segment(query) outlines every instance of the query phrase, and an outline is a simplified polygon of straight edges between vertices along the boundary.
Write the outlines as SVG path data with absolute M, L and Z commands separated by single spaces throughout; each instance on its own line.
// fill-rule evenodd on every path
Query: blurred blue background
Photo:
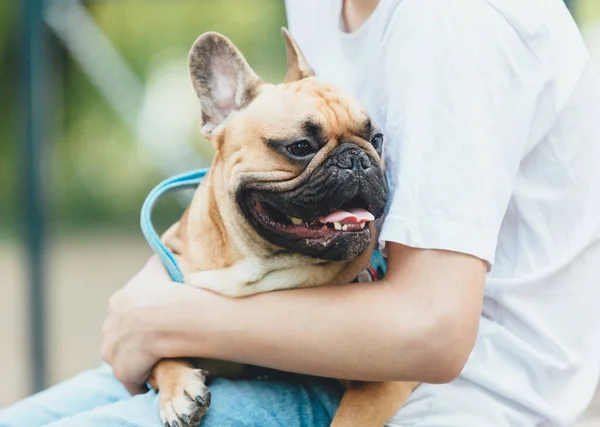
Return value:
M 285 24 L 284 0 L 94 0 L 0 0 L 0 89 L 4 101 L 0 103 L 0 342 L 2 346 L 0 353 L 0 408 L 44 385 L 55 383 L 99 362 L 100 331 L 108 297 L 139 269 L 150 253 L 138 229 L 139 208 L 149 190 L 165 176 L 209 164 L 213 149 L 198 133 L 198 105 L 187 75 L 187 53 L 196 37 L 206 31 L 219 31 L 231 38 L 245 55 L 253 68 L 267 81 L 280 82 L 285 72 L 285 51 L 279 28 Z M 573 0 L 568 2 L 593 56 L 600 62 L 600 0 Z M 183 200 L 172 198 L 158 206 L 155 219 L 164 227 L 181 212 Z

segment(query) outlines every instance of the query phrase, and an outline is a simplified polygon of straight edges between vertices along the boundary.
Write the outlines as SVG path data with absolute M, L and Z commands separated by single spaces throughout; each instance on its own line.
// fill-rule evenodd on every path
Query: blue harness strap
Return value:
M 152 190 L 146 198 L 142 207 L 140 221 L 142 232 L 152 250 L 158 255 L 173 281 L 183 283 L 184 278 L 175 256 L 166 246 L 161 240 L 152 223 L 152 212 L 159 198 L 169 191 L 197 187 L 210 169 L 204 168 L 180 174 L 169 178 L 163 181 Z M 377 249 L 373 254 L 370 263 L 370 267 L 363 272 L 362 277 L 360 281 L 373 281 L 380 280 L 384 275 L 386 271 L 386 260 Z
M 151 248 L 160 258 L 173 281 L 183 283 L 183 275 L 174 255 L 162 242 L 152 223 L 151 214 L 159 198 L 168 192 L 174 190 L 197 187 L 205 176 L 209 169 L 205 168 L 180 174 L 169 178 L 163 181 L 154 188 L 149 194 L 145 200 L 141 212 L 140 223 L 143 234 Z

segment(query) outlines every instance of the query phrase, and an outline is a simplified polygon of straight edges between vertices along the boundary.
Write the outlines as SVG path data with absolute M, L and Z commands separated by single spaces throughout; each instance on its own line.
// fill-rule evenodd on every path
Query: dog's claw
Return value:
M 204 376 L 194 369 L 190 369 L 180 373 L 176 384 L 170 386 L 170 388 L 163 387 L 160 391 L 160 401 L 161 419 L 166 427 L 190 427 L 197 426 L 209 408 L 211 397 L 210 392 L 204 383 Z
M 201 395 L 197 395 L 195 398 L 196 402 L 200 405 L 204 407 L 209 407 L 211 402 L 211 395 L 210 391 L 207 391 L 203 398 Z

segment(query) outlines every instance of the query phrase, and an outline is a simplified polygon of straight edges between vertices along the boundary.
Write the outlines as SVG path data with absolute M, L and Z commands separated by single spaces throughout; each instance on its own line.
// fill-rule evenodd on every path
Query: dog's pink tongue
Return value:
M 365 223 L 374 220 L 374 216 L 368 211 L 364 209 L 360 208 L 355 208 L 347 210 L 337 210 L 324 217 L 320 217 L 319 220 L 322 223 L 331 223 L 338 222 L 342 224 L 354 224 Z

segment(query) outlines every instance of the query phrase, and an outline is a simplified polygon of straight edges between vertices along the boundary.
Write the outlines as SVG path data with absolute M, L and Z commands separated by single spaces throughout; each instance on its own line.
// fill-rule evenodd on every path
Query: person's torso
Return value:
M 560 0 L 487 0 L 488 5 L 502 14 L 541 63 L 550 81 L 539 95 L 513 193 L 500 230 L 493 268 L 486 280 L 485 298 L 478 340 L 462 376 L 503 397 L 522 405 L 531 425 L 556 426 L 569 422 L 586 406 L 596 384 L 600 367 L 600 309 L 594 308 L 600 301 L 600 102 L 596 76 L 576 26 Z M 388 26 L 390 15 L 401 11 L 402 2 L 415 0 L 381 0 L 374 12 L 358 30 L 349 34 L 342 31 L 340 22 L 341 0 L 287 0 L 288 23 L 292 32 L 317 76 L 339 85 L 357 96 L 386 133 L 386 107 L 391 102 L 402 102 L 402 94 L 389 95 L 381 84 L 381 73 L 394 71 L 380 69 L 380 47 L 389 32 L 403 30 Z M 394 150 L 394 146 L 387 145 L 384 150 Z

